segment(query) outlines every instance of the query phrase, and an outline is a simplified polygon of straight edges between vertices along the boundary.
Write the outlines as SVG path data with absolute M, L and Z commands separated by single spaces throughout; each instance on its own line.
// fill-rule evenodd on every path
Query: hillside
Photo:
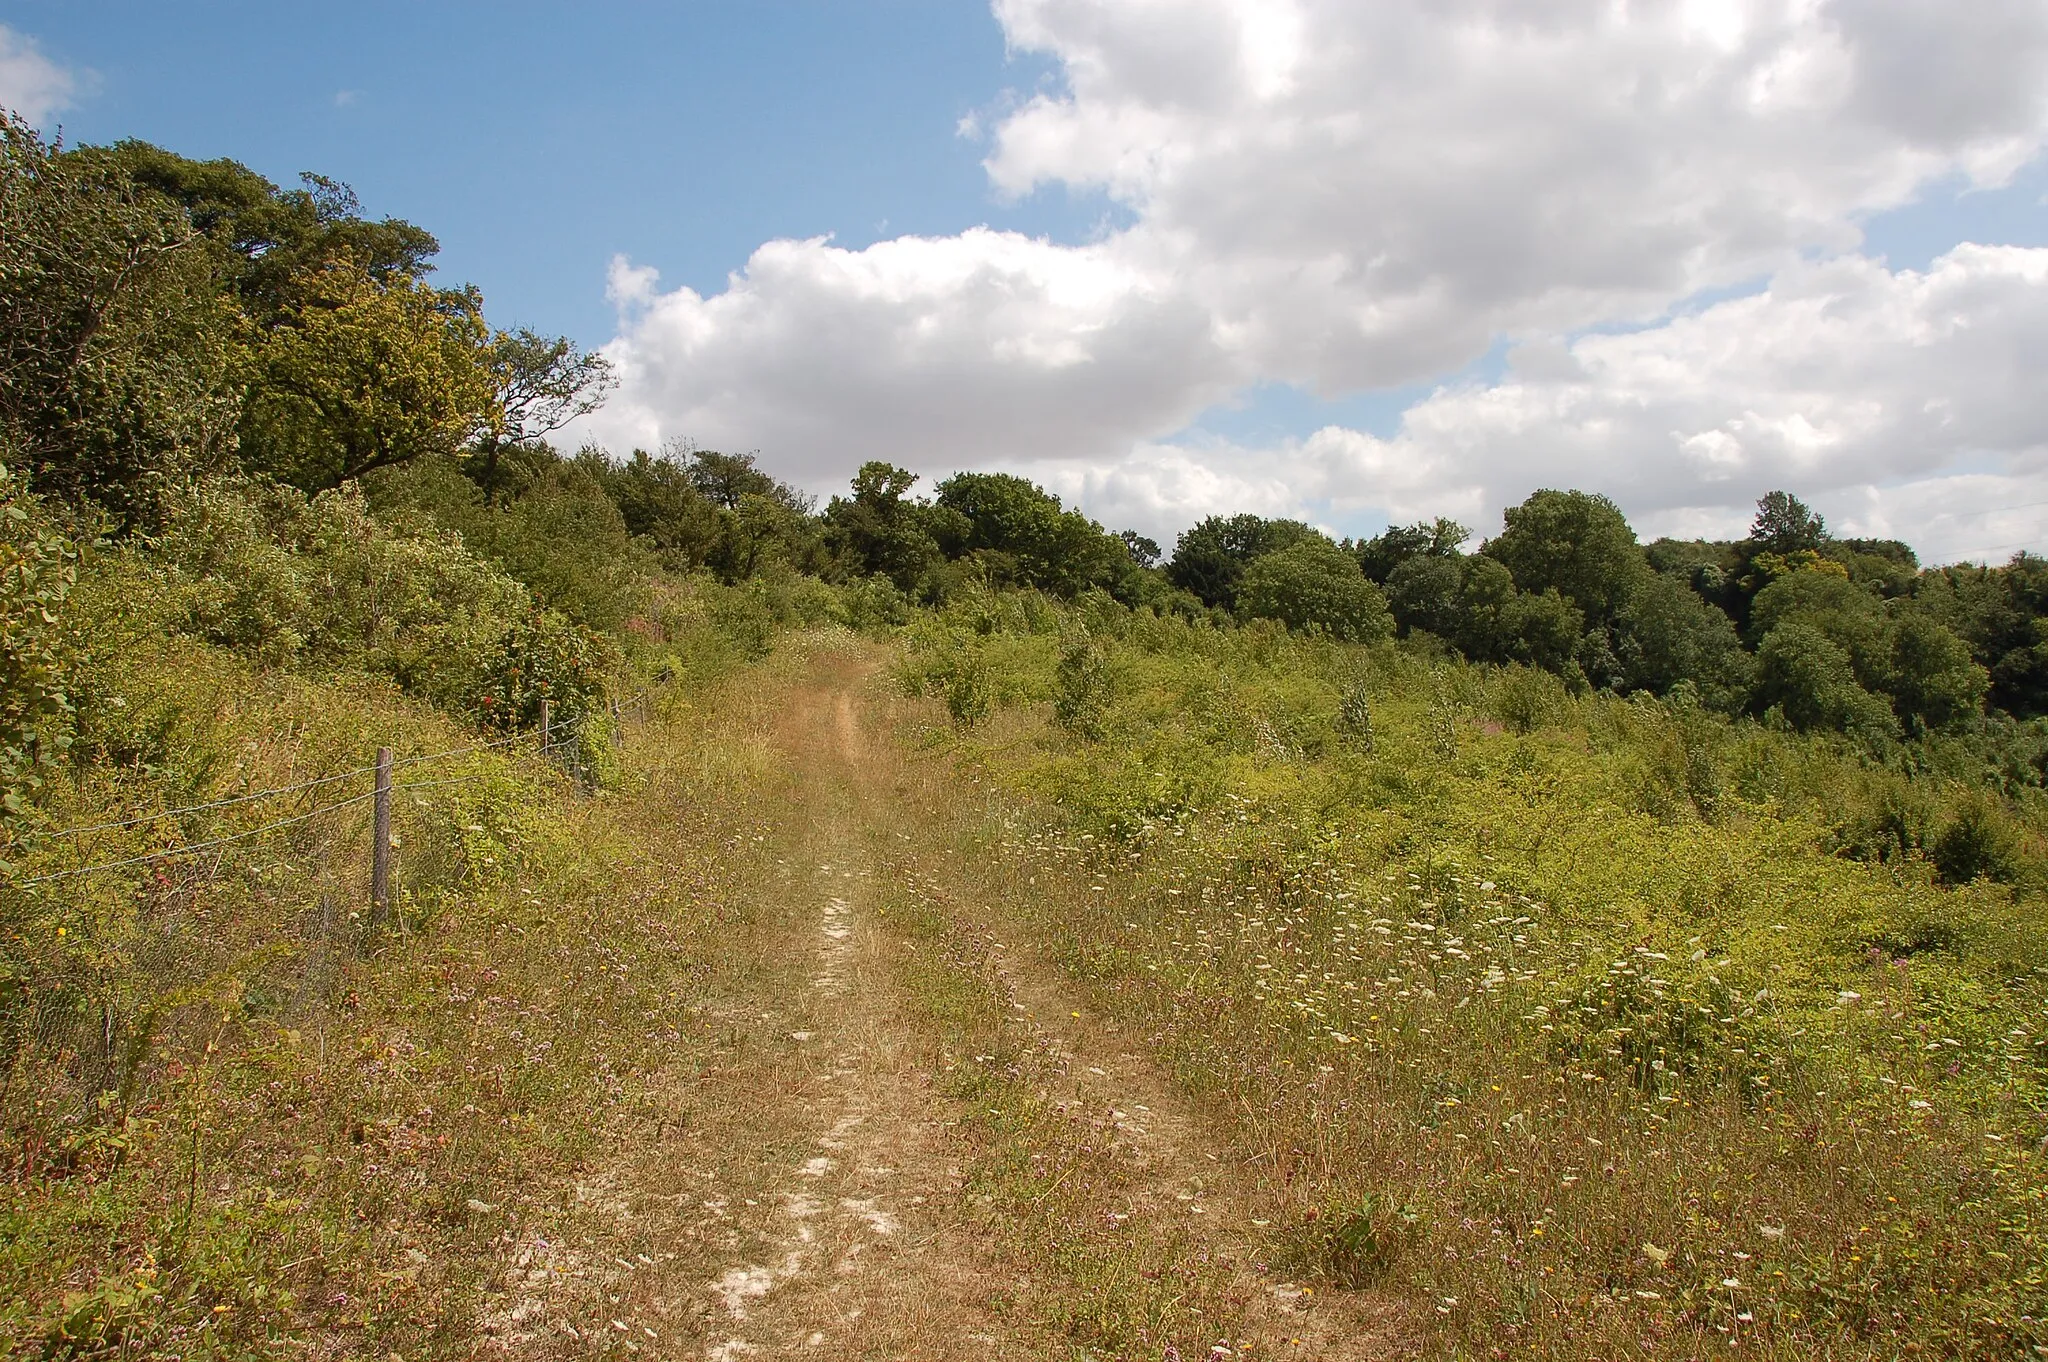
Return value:
M 1296 521 L 1216 515 L 1162 546 L 1103 526 L 1022 477 L 965 471 L 935 482 L 874 462 L 822 507 L 747 454 L 556 449 L 549 439 L 607 395 L 609 364 L 563 340 L 492 328 L 476 290 L 429 285 L 434 239 L 315 178 L 296 191 L 144 145 L 54 149 L 11 121 L 0 146 L 0 640 L 0 1037 L 9 1201 L 0 1219 L 0 1333 L 24 1357 L 1699 1357 L 1709 1346 L 1777 1357 L 2028 1357 L 2048 1348 L 2048 703 L 2042 559 L 1923 569 L 1907 544 L 1840 537 L 1793 495 L 1767 491 L 1743 540 L 1642 543 L 1616 503 L 1589 491 L 1536 490 L 1476 549 L 1445 519 L 1343 540 Z M 388 750 L 390 890 L 373 898 L 379 749 Z

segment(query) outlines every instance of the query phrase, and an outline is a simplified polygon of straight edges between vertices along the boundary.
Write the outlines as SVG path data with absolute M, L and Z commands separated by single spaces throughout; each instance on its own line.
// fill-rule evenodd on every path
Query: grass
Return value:
M 1952 796 L 1938 774 L 1891 772 L 1845 750 L 1664 704 L 1574 697 L 1529 672 L 1489 673 L 1254 629 L 1226 632 L 1021 602 L 923 619 L 894 654 L 844 635 L 720 652 L 657 688 L 601 791 L 520 754 L 477 753 L 400 802 L 402 913 L 386 930 L 361 922 L 360 810 L 325 815 L 200 861 L 49 895 L 9 894 L 8 1206 L 0 1215 L 0 1326 L 14 1352 L 48 1356 L 469 1355 L 485 1345 L 556 1356 L 704 1351 L 728 1325 L 705 1293 L 725 1269 L 781 1252 L 783 1182 L 810 1156 L 838 1063 L 791 1040 L 836 1025 L 810 974 L 820 893 L 855 893 L 878 955 L 840 1043 L 898 1045 L 867 1098 L 944 1118 L 943 1155 L 910 1169 L 892 1212 L 971 1266 L 902 1258 L 859 1290 L 927 1312 L 876 1335 L 934 1347 L 976 1319 L 1024 1355 L 1118 1358 L 1296 1355 L 2029 1357 L 2048 1345 L 2048 982 L 2036 809 L 1955 794 L 2002 838 L 2014 878 L 1949 884 L 1929 858 L 1848 834 L 1906 795 L 1936 824 Z M 128 656 L 93 709 L 101 758 L 49 805 L 66 825 L 352 767 L 368 734 L 410 753 L 463 745 L 450 722 L 361 677 L 269 672 L 202 645 L 169 642 Z M 238 807 L 111 834 L 89 850 L 30 845 L 18 873 L 254 827 L 266 814 Z M 879 667 L 915 697 L 878 694 L 825 714 Z M 873 719 L 853 761 L 825 752 L 863 707 Z M 787 1291 L 795 1314 L 832 1307 L 824 1278 Z
M 403 910 L 394 929 L 372 932 L 359 919 L 361 826 L 332 818 L 231 848 L 228 858 L 11 905 L 16 975 L 42 1004 L 40 1030 L 10 1049 L 8 1205 L 0 1215 L 0 1329 L 14 1350 L 51 1356 L 246 1357 L 320 1350 L 375 1356 L 465 1355 L 485 1332 L 510 1330 L 501 1301 L 533 1239 L 575 1241 L 590 1212 L 568 1189 L 617 1140 L 692 1119 L 675 1071 L 713 1072 L 734 1038 L 720 1015 L 752 959 L 764 811 L 783 774 L 752 735 L 759 699 L 713 685 L 667 691 L 649 723 L 629 738 L 619 786 L 595 795 L 533 758 L 487 754 L 435 769 L 436 779 L 469 778 L 399 799 Z M 362 733 L 391 734 L 401 754 L 469 742 L 444 721 L 370 685 L 254 674 L 225 654 L 191 647 L 134 662 L 135 694 L 167 715 L 156 727 L 193 752 L 231 751 L 245 787 L 349 763 Z M 159 797 L 148 771 L 99 768 L 59 813 L 84 816 Z M 52 1025 L 65 991 L 87 994 L 132 1071 L 111 1083 L 78 1029 Z M 558 1256 L 550 1271 L 580 1274 L 592 1253 Z
M 1768 1356 L 2025 1356 L 2048 1344 L 2048 1179 L 2043 1178 L 2048 978 L 2034 892 L 1990 883 L 1944 887 L 1924 861 L 1860 862 L 1833 855 L 1820 791 L 1860 769 L 1817 745 L 1635 702 L 1550 697 L 1531 719 L 1528 681 L 1279 639 L 1219 638 L 1138 623 L 1112 648 L 1120 695 L 1095 743 L 1047 724 L 1058 630 L 924 639 L 907 667 L 911 688 L 953 648 L 1004 657 L 1011 698 L 983 727 L 961 727 L 932 710 L 925 732 L 1001 797 L 1016 823 L 970 848 L 1015 931 L 1043 940 L 1103 1009 L 1128 1019 L 1284 1206 L 1267 1251 L 1338 1286 L 1372 1285 L 1409 1303 L 1434 1353 L 1457 1356 L 1687 1356 L 1732 1345 Z M 1369 677 L 1372 749 L 1344 741 L 1334 722 L 1347 676 Z

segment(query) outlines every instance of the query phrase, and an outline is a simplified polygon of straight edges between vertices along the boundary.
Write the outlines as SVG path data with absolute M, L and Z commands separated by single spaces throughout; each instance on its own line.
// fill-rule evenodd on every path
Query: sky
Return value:
M 1837 533 L 1905 538 L 1931 563 L 2048 550 L 2048 157 L 2048 0 L 1064 0 L 710 0 L 693 4 L 361 3 L 345 7 L 0 0 L 0 102 L 73 143 L 140 137 L 194 157 L 232 156 L 283 184 L 309 169 L 352 183 L 370 213 L 403 216 L 438 234 L 442 278 L 481 285 L 494 322 L 567 335 L 612 357 L 620 388 L 575 436 L 622 452 L 672 441 L 757 453 L 771 471 L 827 495 L 874 457 L 935 477 L 966 467 L 1015 471 L 1058 491 L 1107 524 L 1170 539 L 1200 516 L 1243 510 L 1302 517 L 1343 535 L 1445 514 L 1489 534 L 1505 508 L 1542 486 L 1607 492 L 1645 535 L 1739 535 L 1764 490 L 1790 489 L 1824 511 Z

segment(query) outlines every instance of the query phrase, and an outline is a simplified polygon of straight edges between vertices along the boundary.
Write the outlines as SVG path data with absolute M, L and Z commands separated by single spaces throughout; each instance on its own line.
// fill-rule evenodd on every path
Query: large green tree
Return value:
M 243 424 L 243 454 L 253 468 L 313 491 L 421 457 L 453 455 L 493 429 L 499 420 L 498 386 L 490 364 L 491 338 L 474 291 L 437 289 L 403 276 L 382 281 L 350 261 L 340 261 L 301 285 L 301 300 L 258 348 L 252 389 Z
M 1381 590 L 1365 576 L 1354 555 L 1319 535 L 1257 557 L 1246 567 L 1237 589 L 1237 607 L 1245 616 L 1278 620 L 1294 629 L 1315 629 L 1346 641 L 1373 642 L 1391 635 L 1394 623 Z
M 886 576 L 902 591 L 917 592 L 944 557 L 933 528 L 935 509 L 908 496 L 918 475 L 880 460 L 864 463 L 852 481 L 850 497 L 834 497 L 823 514 L 830 547 L 851 572 Z M 936 513 L 958 517 L 959 512 L 947 510 Z M 954 535 L 964 532 L 964 526 L 954 526 Z
M 1504 532 L 1486 543 L 1481 552 L 1506 566 L 1521 590 L 1537 592 L 1552 588 L 1584 612 L 1591 623 L 1605 623 L 1650 572 L 1648 561 L 1621 509 L 1606 496 L 1578 491 L 1541 490 L 1504 514 Z
M 958 540 L 941 545 L 953 556 L 973 556 L 995 582 L 1028 585 L 1070 598 L 1090 588 L 1116 589 L 1135 566 L 1124 543 L 1080 512 L 1065 507 L 1059 498 L 1025 479 L 1008 473 L 958 473 L 937 485 L 936 505 L 957 513 Z
M 1247 513 L 1229 517 L 1210 516 L 1181 535 L 1165 571 L 1168 582 L 1211 606 L 1235 607 L 1239 581 L 1252 561 L 1262 556 L 1322 535 L 1312 527 L 1299 521 L 1266 518 Z
M 126 522 L 146 513 L 165 486 L 226 465 L 233 455 L 240 372 L 240 317 L 220 280 L 220 260 L 175 201 L 85 161 L 54 153 L 21 121 L 0 113 L 0 433 L 38 490 L 67 501 L 94 500 Z

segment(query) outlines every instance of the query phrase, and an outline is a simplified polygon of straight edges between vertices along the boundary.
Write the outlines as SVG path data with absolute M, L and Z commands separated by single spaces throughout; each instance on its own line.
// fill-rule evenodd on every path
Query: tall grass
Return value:
M 1007 790 L 1008 829 L 975 832 L 989 895 L 1137 1029 L 1224 1126 L 1286 1211 L 1268 1246 L 1273 1261 L 1406 1299 L 1440 1351 L 1460 1356 L 1688 1356 L 1733 1345 L 1777 1356 L 2024 1356 L 2048 1345 L 2048 933 L 2039 920 L 2038 840 L 2027 807 L 1870 765 L 1857 753 L 1660 702 L 1569 697 L 1549 679 L 1252 630 L 1226 633 L 1146 618 L 1080 620 L 1017 605 L 1002 619 L 932 619 L 911 640 L 902 680 L 928 694 L 973 659 L 1001 699 L 980 726 L 933 715 L 926 735 Z M 1907 843 L 1885 858 L 1857 853 L 1845 831 L 1905 798 L 1995 821 L 2014 848 L 2018 883 L 1945 883 L 1936 862 Z M 1085 626 L 1116 684 L 1094 740 L 1054 723 L 1065 638 Z

